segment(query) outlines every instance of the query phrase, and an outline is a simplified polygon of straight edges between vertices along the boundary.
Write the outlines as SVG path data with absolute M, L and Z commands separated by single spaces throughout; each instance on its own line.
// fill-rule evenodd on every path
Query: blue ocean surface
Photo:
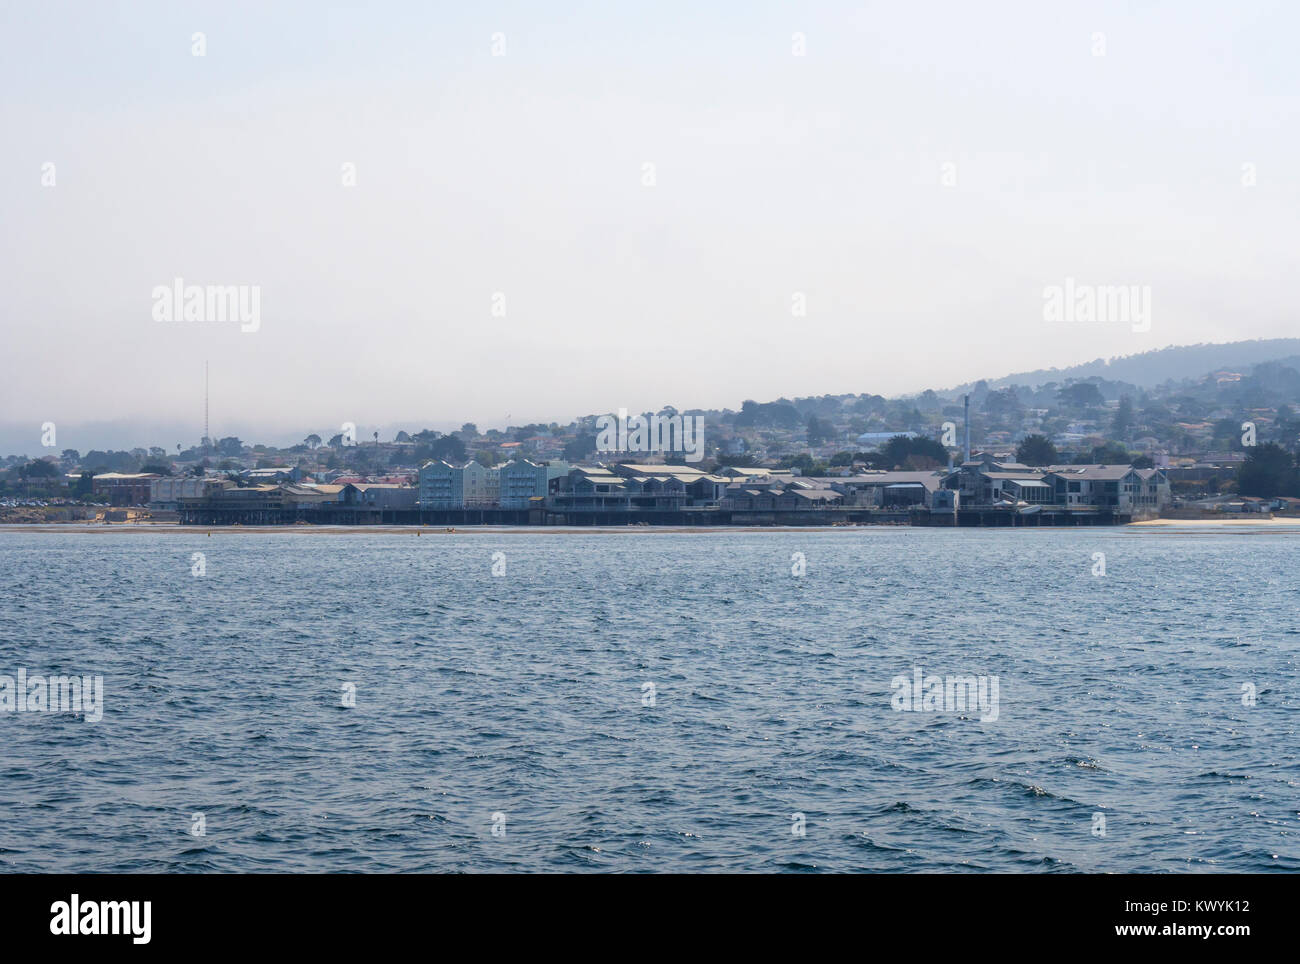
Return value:
M 103 676 L 102 719 L 67 712 L 0 710 L 0 869 L 11 872 L 742 871 L 777 872 L 1275 872 L 1300 870 L 1300 741 L 1297 737 L 1300 623 L 1300 532 L 1210 529 L 940 530 L 900 528 L 750 532 L 309 531 L 0 532 L 0 676 Z M 895 678 L 997 677 L 998 712 L 899 707 Z

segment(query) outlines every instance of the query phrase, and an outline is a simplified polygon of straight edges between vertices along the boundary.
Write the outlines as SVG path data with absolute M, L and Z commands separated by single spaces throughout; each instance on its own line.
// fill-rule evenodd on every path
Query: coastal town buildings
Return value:
M 539 463 L 520 458 L 492 468 L 471 459 L 460 465 L 430 459 L 419 470 L 417 483 L 360 481 L 342 483 L 284 482 L 258 484 L 208 479 L 152 480 L 156 507 L 177 507 L 187 518 L 299 519 L 305 512 L 340 523 L 391 521 L 417 522 L 438 513 L 475 513 L 461 522 L 544 522 L 548 520 L 616 519 L 777 523 L 786 518 L 803 524 L 840 519 L 859 522 L 884 517 L 921 524 L 955 524 L 955 512 L 979 520 L 968 524 L 995 524 L 999 513 L 1021 516 L 1041 511 L 1057 521 L 1086 516 L 1112 522 L 1154 514 L 1171 504 L 1169 483 L 1163 469 L 1110 464 L 1029 466 L 992 453 L 983 453 L 955 468 L 920 471 L 859 470 L 847 475 L 801 476 L 791 471 L 757 467 L 720 467 L 711 472 L 684 465 L 622 462 L 575 465 L 562 461 Z
M 958 492 L 961 506 L 1035 505 L 1056 506 L 1073 509 L 1103 509 L 1126 514 L 1144 511 L 1157 511 L 1171 503 L 1170 487 L 1164 469 L 1136 469 L 1131 465 L 1062 465 L 1035 467 L 1004 461 L 986 455 L 963 464 L 942 480 L 943 487 Z

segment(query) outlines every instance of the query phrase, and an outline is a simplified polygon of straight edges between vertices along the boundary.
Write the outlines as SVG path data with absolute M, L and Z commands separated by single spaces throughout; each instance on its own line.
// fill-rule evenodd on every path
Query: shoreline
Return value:
M 172 534 L 325 534 L 329 535 L 404 534 L 447 536 L 470 534 L 619 534 L 624 533 L 655 534 L 754 532 L 844 532 L 859 530 L 885 531 L 923 528 L 902 525 L 814 526 L 548 526 L 507 526 L 473 525 L 451 527 L 439 526 L 358 525 L 352 526 L 311 525 L 241 526 L 184 526 L 176 524 L 97 524 L 57 523 L 39 524 L 0 524 L 0 534 L 7 532 L 102 534 L 151 534 L 157 532 Z
M 690 534 L 885 531 L 940 529 L 947 530 L 954 527 L 891 525 L 749 526 L 513 526 L 467 525 L 463 526 L 361 525 L 188 526 L 164 522 L 160 523 L 22 523 L 0 524 L 0 532 L 100 534 L 147 534 L 160 533 L 180 535 L 298 534 L 323 535 L 406 534 L 440 536 L 475 534 L 509 535 L 528 534 Z M 1112 531 L 1179 528 L 1206 529 L 1255 529 L 1300 530 L 1300 517 L 1266 519 L 1156 519 L 1111 526 L 957 527 L 954 532 L 969 528 L 984 531 L 1069 531 L 1102 529 Z

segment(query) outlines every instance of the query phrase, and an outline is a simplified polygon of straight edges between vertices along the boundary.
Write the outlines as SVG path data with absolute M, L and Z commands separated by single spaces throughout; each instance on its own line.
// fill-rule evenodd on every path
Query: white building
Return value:
M 496 507 L 499 501 L 500 479 L 498 469 L 485 467 L 475 460 L 471 460 L 457 470 L 461 474 L 463 503 L 464 507 L 481 508 Z
M 181 498 L 202 498 L 219 484 L 217 480 L 196 476 L 157 477 L 150 484 L 150 505 L 161 510 L 177 510 Z

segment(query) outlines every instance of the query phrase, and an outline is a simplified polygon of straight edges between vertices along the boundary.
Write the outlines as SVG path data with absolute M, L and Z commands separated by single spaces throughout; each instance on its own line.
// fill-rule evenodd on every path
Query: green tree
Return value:
M 1127 438 L 1136 423 L 1133 403 L 1129 396 L 1121 396 L 1117 410 L 1112 423 L 1112 431 L 1116 438 Z
M 721 459 L 718 464 L 717 468 L 750 468 L 759 467 L 759 462 L 753 455 L 747 454 L 728 455 Z
M 59 474 L 59 470 L 53 463 L 38 459 L 25 464 L 20 470 L 20 476 L 27 479 L 45 479 L 56 478 Z
M 822 419 L 815 415 L 809 415 L 806 426 L 808 445 L 819 445 L 831 438 L 834 432 L 833 427 L 829 421 Z
M 1031 466 L 1045 466 L 1059 464 L 1059 454 L 1054 444 L 1046 436 L 1039 434 L 1034 434 L 1026 437 L 1018 446 L 1016 450 L 1016 458 L 1019 463 Z
M 596 436 L 588 434 L 580 434 L 564 446 L 563 455 L 565 461 L 576 462 L 587 460 L 596 452 Z
M 1300 497 L 1300 478 L 1293 456 L 1280 446 L 1272 443 L 1251 447 L 1247 457 L 1238 470 L 1237 477 L 1238 491 L 1244 495 L 1268 498 L 1279 496 Z
M 1212 436 L 1216 447 L 1230 450 L 1241 451 L 1245 450 L 1241 438 L 1242 432 L 1241 428 L 1242 420 L 1238 418 L 1226 418 L 1217 420 L 1213 423 Z
M 1095 384 L 1091 382 L 1077 382 L 1059 390 L 1057 397 L 1059 402 L 1068 408 L 1077 409 L 1095 408 L 1104 405 L 1104 398 Z
M 994 418 L 1002 418 L 1015 415 L 1022 409 L 1016 390 L 1012 388 L 1007 388 L 998 391 L 990 392 L 985 399 L 983 408 L 986 414 Z
M 927 464 L 930 460 L 936 465 L 946 463 L 949 453 L 937 440 L 924 437 L 913 438 L 903 435 L 898 435 L 889 439 L 880 447 L 878 459 L 873 460 L 874 464 L 889 469 L 905 467 L 910 461 L 913 466 Z
M 1109 441 L 1102 445 L 1094 447 L 1091 451 L 1082 452 L 1075 460 L 1075 464 L 1101 464 L 1122 465 L 1131 463 L 1131 456 L 1126 447 L 1117 442 Z
M 462 440 L 454 436 L 444 436 L 433 441 L 430 447 L 430 457 L 436 460 L 443 460 L 450 463 L 465 462 L 467 458 L 466 446 Z
M 787 468 L 797 468 L 802 476 L 815 476 L 824 475 L 826 468 L 825 463 L 815 461 L 809 454 L 805 453 L 783 457 L 778 463 L 778 467 Z

